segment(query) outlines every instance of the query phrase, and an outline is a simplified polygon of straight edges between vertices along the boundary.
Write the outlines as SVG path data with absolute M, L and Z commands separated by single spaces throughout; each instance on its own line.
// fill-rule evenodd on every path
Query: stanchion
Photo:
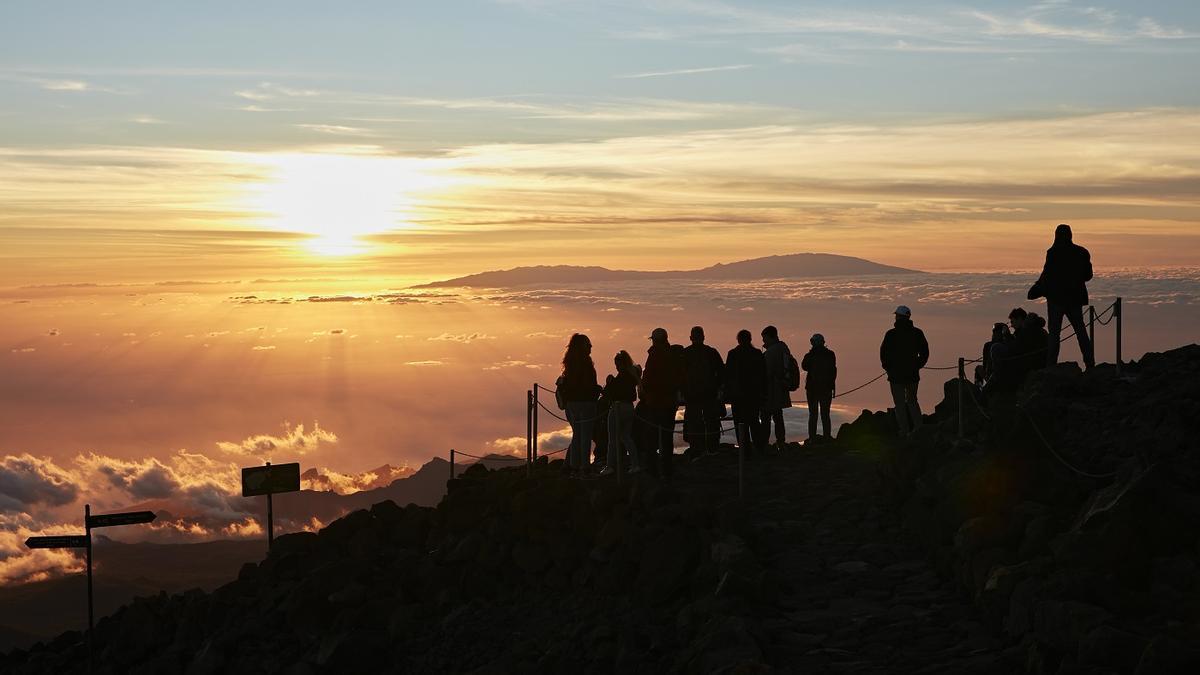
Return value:
M 1118 377 L 1121 375 L 1122 365 L 1122 321 L 1123 323 L 1122 301 L 1122 297 L 1117 297 L 1114 303 L 1114 316 L 1116 321 L 1115 334 L 1115 351 L 1116 349 L 1115 361 L 1116 373 Z
M 742 423 L 737 425 L 739 429 L 738 434 L 739 441 L 738 446 L 738 496 L 740 500 L 744 497 L 744 478 L 745 442 L 747 435 L 746 424 Z
M 1089 315 L 1088 322 L 1088 327 L 1089 339 L 1093 347 L 1093 351 L 1095 348 L 1095 333 L 1096 313 L 1094 305 L 1089 305 L 1088 310 Z
M 87 639 L 88 661 L 88 672 L 92 674 L 94 667 L 93 637 L 94 617 L 93 588 L 92 538 L 91 533 L 91 520 L 90 504 L 85 504 L 86 558 L 88 605 L 88 624 Z
M 527 390 L 527 462 L 528 468 L 527 473 L 532 474 L 533 447 L 536 442 L 536 438 L 533 431 L 534 401 L 532 390 Z
M 449 466 L 450 474 L 450 478 L 452 481 L 455 477 L 455 450 L 450 448 L 450 462 Z
M 538 436 L 539 408 L 540 404 L 539 397 L 540 384 L 534 383 L 533 390 L 533 396 L 532 409 L 533 413 L 532 420 L 532 457 L 535 462 L 538 457 Z
M 965 374 L 965 357 L 959 357 L 958 362 L 957 402 L 957 437 L 962 440 L 964 434 L 963 425 L 963 402 Z

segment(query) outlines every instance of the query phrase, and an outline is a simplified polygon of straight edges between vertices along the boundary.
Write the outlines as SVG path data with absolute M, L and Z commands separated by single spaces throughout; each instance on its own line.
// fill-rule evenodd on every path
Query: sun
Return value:
M 372 249 L 365 235 L 411 227 L 411 219 L 418 196 L 448 184 L 448 179 L 435 173 L 427 160 L 373 154 L 335 153 L 288 153 L 259 156 L 255 160 L 265 169 L 262 179 L 250 186 L 246 206 L 258 214 L 264 224 L 276 229 L 310 235 L 304 245 L 309 252 L 324 256 L 358 255 Z

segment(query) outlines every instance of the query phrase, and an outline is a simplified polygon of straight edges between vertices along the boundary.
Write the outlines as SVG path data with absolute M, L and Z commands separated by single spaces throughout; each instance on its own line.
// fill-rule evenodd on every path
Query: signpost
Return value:
M 85 535 L 59 535 L 31 537 L 26 540 L 25 545 L 31 549 L 72 548 L 85 548 L 86 562 L 88 605 L 88 625 L 87 640 L 89 672 L 93 670 L 93 649 L 92 638 L 94 622 L 93 581 L 93 563 L 91 529 L 96 528 L 149 523 L 155 520 L 156 514 L 150 511 L 142 511 L 95 515 L 91 514 L 90 503 L 85 508 Z
M 242 468 L 242 495 L 246 497 L 266 495 L 267 504 L 267 529 L 269 550 L 273 545 L 273 511 L 272 494 L 300 491 L 300 463 L 277 464 L 273 465 L 268 461 L 265 466 Z

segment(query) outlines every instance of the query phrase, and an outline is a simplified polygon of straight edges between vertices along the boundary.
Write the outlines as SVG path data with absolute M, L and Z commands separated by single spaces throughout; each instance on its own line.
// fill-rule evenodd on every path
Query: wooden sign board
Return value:
M 138 511 L 136 512 L 131 512 L 97 515 L 92 515 L 87 517 L 87 526 L 90 528 L 96 528 L 149 523 L 154 521 L 156 517 L 155 513 L 148 511 Z
M 300 463 L 288 463 L 246 468 L 242 468 L 242 496 L 247 497 L 299 491 L 300 487 Z
M 31 549 L 83 548 L 87 547 L 87 535 L 58 535 L 56 536 L 40 536 L 28 538 L 25 542 L 26 546 Z

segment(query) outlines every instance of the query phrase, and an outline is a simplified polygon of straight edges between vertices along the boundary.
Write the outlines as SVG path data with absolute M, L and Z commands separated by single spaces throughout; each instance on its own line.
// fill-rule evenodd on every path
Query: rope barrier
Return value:
M 1074 473 L 1087 478 L 1096 479 L 1106 479 L 1114 477 L 1118 474 L 1116 471 L 1100 474 L 1093 473 L 1082 470 L 1074 466 L 1059 454 L 1047 440 L 1036 423 L 1029 411 L 1021 404 L 1017 402 L 1016 407 L 1024 413 L 1036 435 L 1049 452 L 1062 464 Z

